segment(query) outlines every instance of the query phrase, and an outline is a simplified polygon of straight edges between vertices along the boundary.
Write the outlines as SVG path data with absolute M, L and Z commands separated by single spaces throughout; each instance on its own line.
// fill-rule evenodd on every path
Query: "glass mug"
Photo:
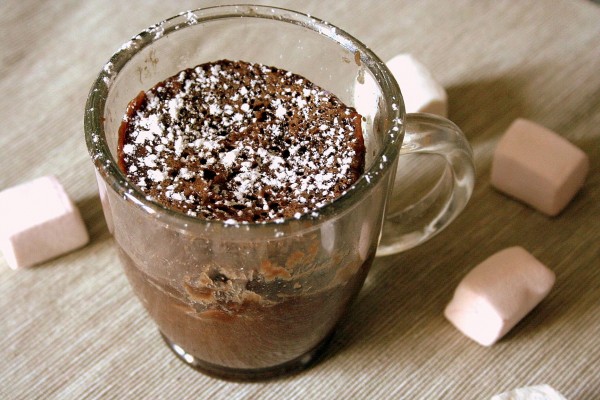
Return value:
M 85 109 L 85 136 L 95 167 L 104 214 L 130 284 L 171 349 L 186 363 L 216 377 L 242 380 L 267 378 L 303 369 L 318 357 L 361 287 L 375 256 L 396 253 L 421 243 L 448 225 L 464 208 L 473 190 L 474 172 L 471 148 L 458 128 L 448 120 L 425 114 L 406 114 L 400 89 L 383 62 L 358 40 L 329 23 L 290 10 L 247 5 L 213 7 L 186 12 L 146 29 L 120 48 L 106 64 L 91 89 Z M 117 167 L 118 130 L 129 101 L 148 88 L 185 68 L 220 59 L 242 60 L 270 65 L 299 74 L 332 93 L 363 115 L 363 133 L 367 150 L 365 172 L 347 192 L 333 202 L 299 217 L 277 222 L 237 224 L 203 220 L 175 212 L 147 198 Z M 429 191 L 401 209 L 391 206 L 404 192 L 392 191 L 400 154 L 426 154 L 445 161 L 444 171 Z M 429 156 L 415 161 L 419 167 L 427 165 Z M 359 104 L 355 100 L 359 93 L 365 94 Z

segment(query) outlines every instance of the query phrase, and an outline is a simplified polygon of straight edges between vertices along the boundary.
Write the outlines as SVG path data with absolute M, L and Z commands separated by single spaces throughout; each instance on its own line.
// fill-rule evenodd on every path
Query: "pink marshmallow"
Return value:
M 400 54 L 387 61 L 387 66 L 399 85 L 407 113 L 430 113 L 446 117 L 448 113 L 448 97 L 446 91 L 434 78 L 429 70 L 411 54 Z M 377 106 L 377 85 L 374 79 L 367 74 L 364 79 L 356 82 L 354 90 L 354 105 L 358 112 L 364 115 L 370 115 Z
M 52 176 L 46 176 L 0 191 L 0 248 L 9 266 L 14 269 L 32 266 L 58 256 L 82 246 L 89 242 L 89 236 L 87 230 L 78 210 L 56 178 Z
M 567 400 L 564 396 L 550 386 L 545 384 L 540 385 L 524 387 L 519 388 L 493 396 L 490 400 Z
M 431 113 L 446 117 L 448 112 L 447 98 L 447 94 L 445 90 L 434 78 L 430 71 L 420 62 L 410 54 L 399 54 L 391 59 L 386 63 L 400 87 L 404 101 L 407 113 Z
M 584 152 L 562 137 L 540 125 L 524 119 L 517 119 L 510 126 L 499 142 L 494 153 L 491 174 L 491 184 L 499 190 L 528 204 L 547 215 L 554 216 L 561 212 L 582 186 L 589 170 L 589 159 Z
M 489 346 L 493 344 L 503 336 L 537 305 L 549 292 L 555 281 L 555 274 L 525 250 L 520 247 L 510 247 L 499 252 L 486 259 L 467 274 L 456 288 L 453 298 L 446 308 L 444 313 L 446 318 L 459 330 L 468 337 L 482 345 Z

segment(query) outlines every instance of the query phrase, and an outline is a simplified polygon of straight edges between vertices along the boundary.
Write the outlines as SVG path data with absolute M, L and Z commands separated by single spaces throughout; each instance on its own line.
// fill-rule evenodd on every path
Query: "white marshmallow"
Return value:
M 547 215 L 553 216 L 560 213 L 583 185 L 589 169 L 589 158 L 584 152 L 562 137 L 540 125 L 525 119 L 517 119 L 510 126 L 499 142 L 494 153 L 491 172 L 491 184 L 499 190 L 513 197 L 526 203 Z
M 360 79 L 356 81 L 354 87 L 354 107 L 357 111 L 359 113 L 368 120 L 371 121 L 374 114 L 375 116 L 378 105 L 378 87 L 376 82 L 371 75 L 367 74 Z M 370 135 L 365 135 L 365 141 L 369 136 Z
M 333 254 L 334 252 L 336 241 L 336 221 L 328 221 L 323 224 L 320 229 L 321 233 L 321 245 L 329 254 Z
M 447 118 L 447 94 L 443 87 L 435 80 L 430 71 L 410 54 L 401 54 L 392 58 L 386 63 L 400 87 L 405 104 L 406 113 L 418 113 L 420 112 L 436 114 Z
M 389 60 L 386 64 L 392 73 L 400 88 L 407 113 L 433 113 L 447 118 L 447 94 L 443 87 L 436 81 L 424 65 L 409 54 L 400 54 Z M 377 107 L 377 85 L 374 79 L 369 75 L 365 75 L 361 80 L 356 82 L 354 89 L 354 106 L 361 115 L 372 115 Z
M 555 274 L 525 250 L 520 247 L 510 247 L 499 252 L 486 259 L 467 274 L 456 288 L 453 298 L 446 308 L 444 313 L 447 319 L 465 335 L 482 345 L 489 346 L 493 344 L 503 336 L 537 305 L 549 292 L 555 281 Z
M 490 400 L 565 400 L 567 399 L 550 386 L 545 384 L 541 385 L 518 388 L 511 391 L 495 395 Z
M 360 232 L 359 239 L 358 247 L 359 255 L 362 261 L 366 261 L 369 255 L 369 251 L 372 245 L 373 241 L 373 230 L 372 221 L 367 218 L 366 217 L 362 224 Z
M 29 267 L 68 252 L 84 245 L 89 241 L 89 236 L 84 223 L 78 210 L 56 178 L 52 176 L 46 176 L 0 191 L 0 249 L 11 268 Z

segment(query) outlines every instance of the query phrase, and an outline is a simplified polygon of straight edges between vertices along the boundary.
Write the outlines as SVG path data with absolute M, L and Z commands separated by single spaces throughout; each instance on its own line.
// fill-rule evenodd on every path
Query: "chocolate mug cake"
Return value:
M 423 114 L 406 114 L 399 86 L 387 66 L 361 42 L 331 23 L 291 10 L 257 5 L 228 5 L 190 10 L 151 26 L 121 46 L 104 67 L 91 89 L 86 106 L 84 124 L 87 145 L 95 167 L 104 214 L 132 287 L 172 349 L 182 361 L 205 372 L 226 378 L 262 379 L 298 371 L 316 360 L 361 288 L 375 255 L 391 255 L 419 245 L 441 231 L 463 210 L 473 190 L 474 174 L 472 150 L 459 128 L 447 120 Z M 439 156 L 447 165 L 437 185 L 425 196 L 418 196 L 399 214 L 391 207 L 406 191 L 393 187 L 400 153 Z M 419 163 L 427 164 L 431 157 L 419 157 Z
M 139 94 L 129 105 L 119 131 L 119 166 L 131 181 L 152 199 L 173 210 L 201 219 L 234 225 L 278 222 L 295 218 L 324 206 L 344 193 L 364 172 L 365 150 L 361 127 L 361 117 L 353 108 L 345 106 L 337 97 L 300 76 L 278 68 L 238 61 L 221 60 L 186 69 Z M 373 245 L 364 259 L 349 251 L 323 251 L 322 236 L 316 233 L 292 244 L 268 243 L 263 259 L 254 264 L 241 260 L 228 264 L 219 259 L 209 263 L 204 259 L 179 276 L 156 277 L 152 266 L 137 262 L 125 251 L 120 252 L 127 275 L 135 291 L 173 349 L 203 371 L 235 379 L 237 370 L 261 370 L 291 362 L 321 345 L 360 288 L 374 256 Z M 241 241 L 231 254 L 255 253 L 257 244 Z M 151 243 L 164 260 L 169 242 L 165 237 L 159 237 Z M 196 250 L 184 249 L 189 264 L 194 252 L 212 252 L 210 246 Z M 177 254 L 167 261 L 177 263 Z

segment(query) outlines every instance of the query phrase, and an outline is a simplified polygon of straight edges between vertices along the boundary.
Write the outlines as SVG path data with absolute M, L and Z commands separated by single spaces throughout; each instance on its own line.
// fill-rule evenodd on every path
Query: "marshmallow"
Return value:
M 84 245 L 89 241 L 89 236 L 84 223 L 78 210 L 56 178 L 52 176 L 46 176 L 0 191 L 0 249 L 11 268 L 29 267 L 68 252 Z
M 554 389 L 548 385 L 538 385 L 536 386 L 524 387 L 515 389 L 509 392 L 499 394 L 492 397 L 491 400 L 565 400 L 567 399 Z
M 420 112 L 436 114 L 447 118 L 447 95 L 444 89 L 433 77 L 429 70 L 410 54 L 401 54 L 392 58 L 386 63 L 400 87 L 405 104 L 406 112 L 411 113 L 416 113 Z
M 374 78 L 368 74 L 361 75 L 361 79 L 357 79 L 354 86 L 354 93 L 353 91 L 354 101 L 353 105 L 359 114 L 370 121 L 378 108 L 379 99 L 378 96 L 378 86 Z M 365 135 L 365 140 L 369 139 L 369 135 Z
M 392 58 L 386 63 L 400 87 L 405 106 L 406 113 L 417 113 L 422 112 L 436 114 L 447 118 L 447 95 L 444 89 L 433 77 L 426 67 L 409 54 L 401 54 Z M 354 90 L 354 106 L 362 116 L 372 114 L 378 103 L 377 94 L 377 84 L 370 75 L 366 75 L 356 82 Z
M 554 216 L 561 212 L 582 186 L 589 170 L 589 159 L 584 152 L 562 137 L 542 126 L 524 119 L 517 119 L 510 126 L 499 142 L 494 153 L 491 172 L 491 184 L 498 190 L 526 203 L 547 215 Z
M 512 247 L 503 250 L 486 259 L 467 274 L 456 288 L 453 298 L 446 308 L 444 313 L 446 318 L 459 330 L 468 337 L 482 345 L 489 346 L 493 344 L 503 336 L 537 305 L 549 292 L 555 281 L 555 274 L 525 250 L 520 247 Z

